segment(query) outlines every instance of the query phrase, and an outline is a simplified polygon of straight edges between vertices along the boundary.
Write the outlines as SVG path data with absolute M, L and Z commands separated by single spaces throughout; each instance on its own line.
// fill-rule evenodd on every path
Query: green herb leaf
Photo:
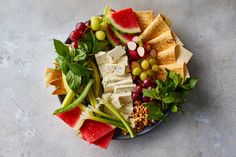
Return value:
M 184 101 L 183 97 L 182 99 L 182 94 L 177 92 L 172 92 L 168 94 L 168 95 L 163 98 L 163 102 L 166 103 L 183 103 Z
M 93 46 L 92 53 L 96 53 L 103 50 L 104 52 L 104 50 L 108 50 L 109 48 L 108 44 L 109 46 L 109 42 L 106 40 L 102 41 L 98 41 L 96 40 Z
M 81 83 L 81 76 L 75 74 L 70 70 L 69 70 L 66 75 L 66 79 L 67 83 L 71 90 L 73 90 L 74 93 L 76 93 Z
M 159 97 L 158 97 L 155 89 L 149 89 L 151 90 L 147 89 L 143 89 L 143 96 L 149 97 L 155 99 L 159 99 Z
M 179 87 L 182 87 L 184 89 L 189 90 L 193 89 L 196 85 L 198 81 L 198 79 L 196 78 L 190 78 L 186 79 L 187 80 L 183 83 L 184 84 Z
M 57 54 L 61 56 L 66 57 L 69 55 L 70 51 L 69 52 L 69 47 L 60 41 L 56 39 L 53 39 L 54 43 L 55 51 L 56 49 Z
M 67 59 L 66 58 L 59 55 L 58 55 L 56 59 L 57 63 L 58 61 L 59 67 L 58 68 L 63 71 L 64 75 L 65 74 L 67 73 L 69 69 L 67 63 Z
M 83 63 L 81 64 L 83 64 L 87 57 L 87 53 L 84 51 L 79 49 L 75 50 L 77 51 L 77 54 L 75 58 L 74 56 L 74 61 L 78 61 Z
M 149 110 L 148 119 L 153 120 L 158 120 L 162 118 L 163 117 L 163 113 L 161 109 L 157 104 L 153 103 L 145 103 L 144 106 Z
M 68 63 L 68 66 L 71 71 L 75 74 L 79 76 L 85 76 L 89 75 L 88 69 L 84 66 L 79 64 Z

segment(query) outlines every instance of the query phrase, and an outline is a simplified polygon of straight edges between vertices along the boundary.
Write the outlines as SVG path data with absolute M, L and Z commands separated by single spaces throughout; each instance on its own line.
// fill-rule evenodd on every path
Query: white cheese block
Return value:
M 123 56 L 114 63 L 118 64 L 128 65 L 128 58 L 125 54 L 125 56 Z
M 113 64 L 107 63 L 109 64 L 104 64 L 99 66 L 100 74 L 101 72 L 102 77 L 105 77 L 105 75 L 110 74 L 120 75 L 124 75 L 126 71 L 126 67 L 125 65 L 117 64 Z
M 132 79 L 132 78 L 131 74 L 127 74 L 120 76 L 112 74 L 109 74 L 105 75 L 102 81 L 102 84 L 105 85 L 109 83 L 112 83 L 117 82 L 122 80 L 131 79 Z
M 117 109 L 121 108 L 121 104 L 119 98 L 116 98 L 111 101 L 111 102 L 113 106 Z
M 97 53 L 96 52 L 95 57 L 96 61 L 98 65 L 99 67 L 99 65 L 109 63 L 110 61 L 109 57 L 108 57 L 106 52 L 102 51 L 101 51 Z
M 114 63 L 115 62 L 122 56 L 126 53 L 124 49 L 123 50 L 122 46 L 116 46 L 116 47 L 109 51 L 107 54 L 109 56 L 110 62 L 110 63 Z
M 134 84 L 131 84 L 127 85 L 123 85 L 115 86 L 114 91 L 114 93 L 128 92 L 130 92 L 134 90 L 135 86 Z
M 182 63 L 183 62 L 187 64 L 193 55 L 192 53 L 183 47 L 182 46 L 178 46 L 178 51 L 179 55 L 178 53 L 177 63 Z
M 115 87 L 116 86 L 121 85 L 132 84 L 133 82 L 131 78 L 130 79 L 122 80 L 114 83 L 110 83 L 106 85 L 104 85 L 104 91 L 105 93 L 109 92 L 113 92 Z

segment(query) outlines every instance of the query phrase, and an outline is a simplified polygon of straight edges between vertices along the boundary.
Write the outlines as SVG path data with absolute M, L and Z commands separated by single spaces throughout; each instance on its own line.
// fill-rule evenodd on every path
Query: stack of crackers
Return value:
M 183 47 L 183 44 L 176 35 L 171 29 L 170 27 L 171 23 L 170 19 L 160 14 L 154 19 L 154 12 L 151 10 L 147 10 L 143 11 L 136 11 L 136 13 L 139 25 L 142 31 L 142 33 L 140 37 L 145 44 L 149 44 L 151 47 L 156 53 L 157 60 L 157 64 L 158 64 L 160 69 L 158 73 L 157 74 L 157 78 L 163 80 L 165 80 L 166 72 L 166 68 L 179 74 L 184 78 L 186 78 L 190 77 L 187 67 L 187 64 L 191 58 L 193 54 L 189 51 Z

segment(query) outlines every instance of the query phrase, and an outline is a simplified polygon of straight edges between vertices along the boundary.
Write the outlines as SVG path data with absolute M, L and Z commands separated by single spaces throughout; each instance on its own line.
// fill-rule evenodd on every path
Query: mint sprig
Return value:
M 147 109 L 148 107 L 149 113 L 148 118 L 151 120 L 157 120 L 162 119 L 167 122 L 167 118 L 164 113 L 169 109 L 173 112 L 180 111 L 182 111 L 181 105 L 185 102 L 185 98 L 189 93 L 196 85 L 199 79 L 195 78 L 190 78 L 184 79 L 178 74 L 173 72 L 166 69 L 167 74 L 166 75 L 166 80 L 164 81 L 160 80 L 156 80 L 157 87 L 156 88 L 148 89 L 143 89 L 143 95 L 151 98 L 155 101 L 149 103 L 145 103 L 144 105 Z

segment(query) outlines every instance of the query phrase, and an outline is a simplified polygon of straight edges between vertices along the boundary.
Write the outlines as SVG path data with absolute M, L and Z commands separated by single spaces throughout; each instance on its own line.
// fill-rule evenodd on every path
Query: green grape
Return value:
M 158 72 L 159 68 L 158 65 L 154 65 L 153 64 L 152 69 L 154 72 Z
M 156 59 L 155 58 L 151 58 L 148 60 L 150 65 L 155 65 L 156 63 Z
M 136 61 L 132 61 L 131 64 L 131 69 L 133 69 L 137 67 L 140 67 L 140 64 Z
M 141 69 L 138 67 L 137 67 L 132 70 L 132 74 L 135 76 L 137 76 L 141 73 Z
M 155 76 L 155 72 L 150 69 L 148 69 L 147 72 L 148 77 L 154 77 Z
M 91 23 L 95 21 L 96 21 L 100 22 L 100 18 L 97 16 L 92 16 L 91 19 Z
M 140 79 L 143 81 L 147 78 L 148 74 L 147 76 L 147 72 L 142 72 L 140 75 Z
M 141 67 L 146 70 L 147 69 L 149 68 L 149 62 L 147 60 L 143 60 L 141 63 Z
M 171 108 L 172 113 L 173 112 L 177 112 L 178 111 L 178 107 L 175 105 L 174 104 Z
M 103 22 L 100 24 L 101 30 L 106 31 L 107 29 L 107 23 L 105 22 Z
M 105 38 L 106 37 L 104 32 L 100 30 L 98 31 L 96 31 L 95 35 L 98 40 L 104 40 Z

